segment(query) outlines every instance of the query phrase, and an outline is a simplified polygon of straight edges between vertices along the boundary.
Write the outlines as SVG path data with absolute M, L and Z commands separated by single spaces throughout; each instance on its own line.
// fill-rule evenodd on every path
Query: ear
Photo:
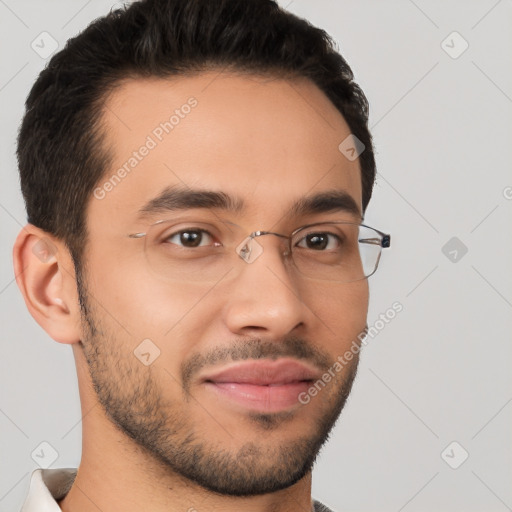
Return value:
M 67 246 L 62 242 L 51 235 L 31 224 L 27 224 L 18 235 L 13 250 L 14 271 L 17 284 L 23 296 L 28 309 L 40 326 L 55 340 L 61 343 L 71 344 L 80 342 L 80 309 L 73 262 Z

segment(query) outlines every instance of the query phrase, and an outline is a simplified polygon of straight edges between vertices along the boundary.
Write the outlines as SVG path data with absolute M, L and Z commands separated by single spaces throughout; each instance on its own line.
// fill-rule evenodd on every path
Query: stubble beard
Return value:
M 215 428 L 222 428 L 222 418 L 217 419 L 188 392 L 174 399 L 165 398 L 153 372 L 143 365 L 116 337 L 93 312 L 82 282 L 78 279 L 84 338 L 81 342 L 93 387 L 107 417 L 120 432 L 135 442 L 145 455 L 149 465 L 143 469 L 161 478 L 182 478 L 214 493 L 232 496 L 249 496 L 266 494 L 290 487 L 310 472 L 321 448 L 326 442 L 349 396 L 357 371 L 359 359 L 358 355 L 344 369 L 338 381 L 338 389 L 324 405 L 322 415 L 315 420 L 309 436 L 303 435 L 276 445 L 264 444 L 269 432 L 275 432 L 288 422 L 294 422 L 294 412 L 270 413 L 248 413 L 240 422 L 246 430 L 249 421 L 251 436 L 259 440 L 244 440 L 240 432 L 229 432 L 224 428 L 223 438 L 231 438 L 237 449 L 211 441 L 187 413 L 186 406 L 191 403 L 203 407 L 207 421 L 215 421 Z

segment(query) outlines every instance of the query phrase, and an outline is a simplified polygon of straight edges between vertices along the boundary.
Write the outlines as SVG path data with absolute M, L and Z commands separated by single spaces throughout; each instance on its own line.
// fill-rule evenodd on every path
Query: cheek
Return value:
M 108 333 L 115 338 L 121 355 L 127 359 L 144 377 L 146 367 L 139 364 L 136 357 L 142 362 L 145 357 L 158 376 L 154 378 L 167 390 L 163 395 L 180 396 L 180 387 L 181 364 L 193 350 L 198 350 L 205 336 L 205 326 L 208 324 L 201 315 L 207 302 L 210 307 L 209 314 L 213 314 L 213 304 L 203 298 L 204 288 L 190 286 L 185 283 L 164 283 L 138 275 L 133 270 L 128 274 L 120 268 L 108 273 L 99 271 L 95 277 L 93 294 L 98 301 L 92 300 L 94 307 L 94 315 L 99 316 Z M 126 275 L 130 275 L 130 279 L 126 279 Z
M 183 327 L 194 314 L 204 295 L 204 287 L 191 285 L 190 283 L 163 281 L 153 274 L 140 262 L 119 259 L 117 264 L 94 265 L 94 258 L 90 258 L 90 267 L 87 278 L 87 285 L 95 312 L 111 325 L 113 330 L 130 339 L 130 345 L 136 345 L 146 338 L 153 340 L 156 344 L 169 346 L 169 340 L 179 350 L 179 333 L 183 334 Z
M 337 341 L 341 339 L 350 343 L 354 339 L 364 330 L 367 319 L 369 295 L 368 280 L 364 280 L 354 283 L 335 285 L 325 287 L 317 293 L 316 301 L 308 303 L 328 331 L 335 334 Z

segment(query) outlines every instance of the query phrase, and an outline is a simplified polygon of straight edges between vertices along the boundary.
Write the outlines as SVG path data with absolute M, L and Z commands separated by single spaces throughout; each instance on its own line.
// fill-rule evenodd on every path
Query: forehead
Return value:
M 102 120 L 105 132 L 105 146 L 112 156 L 111 165 L 96 187 L 88 209 L 88 220 L 100 229 L 113 229 L 117 226 L 133 227 L 140 208 L 167 187 L 177 187 L 220 191 L 244 200 L 244 214 L 265 223 L 267 218 L 284 216 L 288 205 L 305 195 L 336 189 L 346 191 L 361 208 L 361 178 L 358 160 L 350 161 L 337 148 L 350 134 L 350 129 L 340 113 L 322 92 L 309 80 L 288 80 L 249 75 L 244 76 L 215 72 L 205 72 L 195 76 L 166 79 L 135 79 L 124 81 L 107 99 Z

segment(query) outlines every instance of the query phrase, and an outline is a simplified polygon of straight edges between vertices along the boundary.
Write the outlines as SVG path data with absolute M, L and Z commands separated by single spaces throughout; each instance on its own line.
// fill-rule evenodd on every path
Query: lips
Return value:
M 299 404 L 298 395 L 308 389 L 313 381 L 320 378 L 320 372 L 315 368 L 305 363 L 289 358 L 284 358 L 274 361 L 267 360 L 249 361 L 237 363 L 202 376 L 201 382 L 219 398 L 227 400 L 232 404 L 246 408 L 263 412 L 275 412 L 292 407 Z
M 276 361 L 262 360 L 239 363 L 204 376 L 202 380 L 218 383 L 236 382 L 263 386 L 280 385 L 293 382 L 318 379 L 318 372 L 307 365 L 298 361 L 290 359 L 281 359 Z

